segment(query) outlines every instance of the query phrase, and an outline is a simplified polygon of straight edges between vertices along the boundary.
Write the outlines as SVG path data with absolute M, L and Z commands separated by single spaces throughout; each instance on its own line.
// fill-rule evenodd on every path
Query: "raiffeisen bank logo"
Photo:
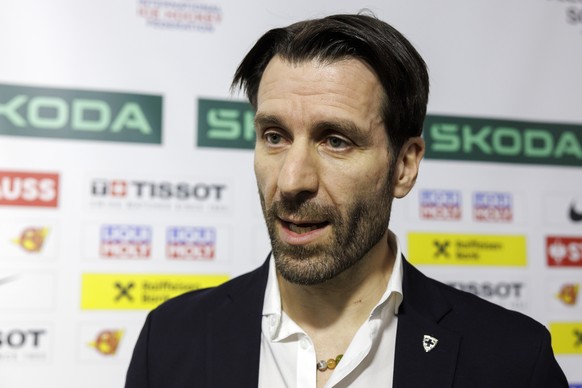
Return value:
M 186 275 L 164 274 L 100 274 L 93 273 L 82 275 L 81 310 L 151 310 L 168 299 L 189 291 L 220 285 L 230 278 L 225 275 Z
M 89 181 L 89 200 L 88 204 L 90 208 L 102 210 L 121 210 L 136 211 L 145 210 L 168 211 L 181 211 L 203 213 L 225 213 L 231 210 L 232 185 L 228 183 L 204 179 L 186 179 L 177 181 L 144 179 L 94 178 Z
M 169 227 L 166 232 L 166 255 L 168 259 L 177 260 L 213 260 L 215 257 L 217 233 L 215 228 L 209 227 Z
M 152 229 L 150 226 L 136 225 L 102 225 L 100 232 L 100 256 L 104 258 L 121 259 L 149 259 L 151 254 L 152 234 Z
M 489 235 L 455 234 L 412 232 L 408 234 L 408 245 L 409 259 L 413 264 L 426 265 L 486 266 L 526 266 L 527 260 L 525 235 Z
M 160 144 L 162 136 L 162 96 L 66 89 L 42 88 L 0 84 L 0 135 L 49 138 L 101 141 Z
M 15 171 L 0 171 L 0 206 L 12 206 L 41 207 L 54 208 L 58 207 L 59 187 L 59 175 L 54 173 L 46 173 Z
M 549 325 L 552 341 L 552 347 L 556 355 L 568 355 L 566 354 L 575 355 L 582 355 L 582 321 L 580 322 L 551 322 Z
M 197 147 L 203 147 L 224 148 L 247 149 L 253 149 L 255 144 L 255 135 L 254 120 L 255 112 L 253 108 L 249 103 L 244 102 L 202 99 L 198 99 L 198 126 Z
M 460 117 L 430 115 L 426 118 L 424 126 L 424 136 L 426 143 L 426 157 L 432 159 L 458 160 L 547 165 L 582 166 L 582 125 L 557 124 Z

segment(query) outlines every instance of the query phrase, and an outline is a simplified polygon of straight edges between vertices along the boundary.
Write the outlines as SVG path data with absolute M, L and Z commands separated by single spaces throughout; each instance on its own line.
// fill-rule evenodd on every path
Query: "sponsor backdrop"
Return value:
M 229 93 L 230 78 L 243 55 L 263 31 L 301 19 L 368 8 L 403 31 L 422 53 L 430 67 L 432 92 L 425 132 L 427 151 L 418 183 L 409 197 L 395 202 L 392 225 L 408 258 L 431 276 L 493 302 L 533 316 L 551 330 L 555 352 L 573 387 L 582 386 L 582 143 L 582 0 L 520 0 L 432 1 L 370 0 L 357 5 L 347 0 L 322 1 L 106 0 L 97 2 L 24 0 L 0 3 L 0 233 L 0 386 L 4 388 L 57 387 L 122 387 L 131 352 L 147 312 L 166 299 L 192 289 L 215 285 L 262 264 L 269 250 L 252 172 L 253 111 L 240 95 Z

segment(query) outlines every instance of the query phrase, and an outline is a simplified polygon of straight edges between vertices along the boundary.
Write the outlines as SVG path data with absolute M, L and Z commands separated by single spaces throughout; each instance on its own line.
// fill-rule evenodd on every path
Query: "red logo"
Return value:
M 579 288 L 579 284 L 564 284 L 557 295 L 558 299 L 562 301 L 564 304 L 572 306 L 576 304 Z
M 582 237 L 564 237 L 548 236 L 546 239 L 546 243 L 547 261 L 549 266 L 580 267 L 582 267 Z
M 13 242 L 17 244 L 24 250 L 31 253 L 36 253 L 40 252 L 43 246 L 46 237 L 49 231 L 49 229 L 45 227 L 30 227 L 23 230 L 19 238 L 13 240 Z
M 88 344 L 93 347 L 101 354 L 107 356 L 111 356 L 116 354 L 119 344 L 124 333 L 123 330 L 104 330 L 98 334 L 96 340 Z
M 58 207 L 59 175 L 50 173 L 15 172 L 0 171 L 0 205 L 9 206 L 53 207 Z

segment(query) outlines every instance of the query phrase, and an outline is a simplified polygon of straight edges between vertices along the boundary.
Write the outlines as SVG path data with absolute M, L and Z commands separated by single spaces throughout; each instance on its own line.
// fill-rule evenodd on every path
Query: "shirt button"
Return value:
M 305 338 L 303 338 L 300 340 L 300 344 L 301 348 L 305 350 L 308 349 L 309 345 L 309 341 Z
M 276 326 L 277 322 L 277 317 L 273 315 L 270 318 L 270 325 L 272 326 Z

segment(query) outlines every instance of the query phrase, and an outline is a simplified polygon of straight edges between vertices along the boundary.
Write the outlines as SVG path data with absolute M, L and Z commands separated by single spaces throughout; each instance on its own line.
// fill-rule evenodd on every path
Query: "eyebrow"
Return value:
M 337 132 L 356 140 L 363 141 L 370 136 L 353 122 L 348 120 L 325 120 L 316 122 L 314 126 L 310 128 L 316 133 L 331 132 Z M 284 122 L 278 117 L 279 116 L 261 113 L 257 113 L 254 120 L 256 128 L 268 126 L 274 126 L 282 128 L 287 128 Z
M 285 127 L 284 123 L 277 116 L 273 115 L 265 114 L 261 113 L 257 113 L 255 116 L 254 120 L 255 128 L 267 126 L 270 126 Z

